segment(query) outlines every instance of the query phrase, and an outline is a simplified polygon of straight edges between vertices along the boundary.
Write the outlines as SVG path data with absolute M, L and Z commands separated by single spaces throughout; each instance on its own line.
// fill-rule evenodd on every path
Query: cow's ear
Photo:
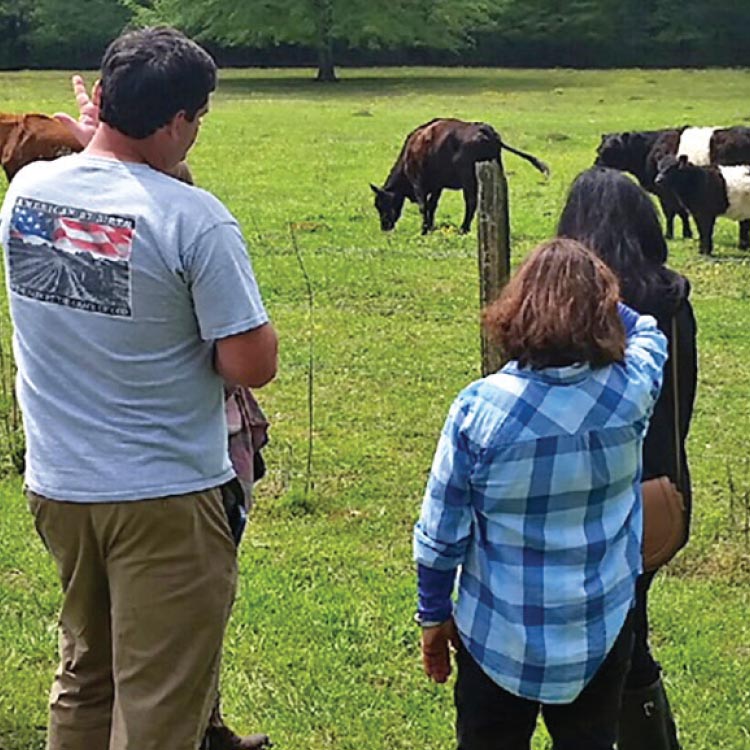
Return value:
M 621 139 L 623 143 L 623 144 L 627 144 L 630 140 L 631 134 L 630 132 L 623 132 L 621 135 Z
M 16 151 L 20 145 L 24 131 L 21 123 L 17 123 L 10 131 L 2 145 L 2 149 L 0 153 L 0 163 L 4 166 L 12 161 L 16 155 Z
M 375 195 L 379 195 L 381 192 L 381 188 L 378 187 L 372 183 L 370 183 L 370 187 L 372 191 Z
M 687 166 L 688 162 L 688 156 L 684 154 L 680 154 L 678 158 L 678 166 L 683 167 Z

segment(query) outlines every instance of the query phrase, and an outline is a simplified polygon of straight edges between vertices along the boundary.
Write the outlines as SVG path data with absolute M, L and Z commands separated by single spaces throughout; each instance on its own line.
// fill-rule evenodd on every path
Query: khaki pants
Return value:
M 60 664 L 51 690 L 48 750 L 196 750 L 202 738 L 216 694 L 223 634 L 236 590 L 236 552 L 218 488 L 188 495 L 132 502 L 84 504 L 54 501 L 26 492 L 38 532 L 56 563 L 64 594 L 60 620 Z

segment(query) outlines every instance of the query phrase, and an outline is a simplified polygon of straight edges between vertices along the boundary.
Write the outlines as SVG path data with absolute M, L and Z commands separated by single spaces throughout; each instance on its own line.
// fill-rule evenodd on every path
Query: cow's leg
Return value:
M 673 239 L 674 234 L 673 230 L 674 226 L 674 217 L 676 212 L 673 199 L 666 194 L 659 192 L 657 195 L 663 213 L 665 217 L 665 239 Z
M 430 231 L 434 229 L 435 214 L 441 195 L 442 191 L 441 189 L 437 189 L 430 194 L 427 198 L 426 207 L 425 222 L 427 226 L 427 231 Z
M 692 238 L 689 215 L 687 209 L 673 192 L 661 187 L 656 193 L 666 220 L 665 233 L 665 239 L 673 239 L 674 235 L 674 221 L 675 215 L 679 215 L 682 223 L 682 238 L 687 239 Z
M 682 225 L 682 235 L 683 239 L 691 239 L 693 235 L 690 224 L 690 216 L 688 211 L 681 205 L 678 211 Z
M 669 212 L 665 211 L 665 217 L 666 221 L 665 228 L 665 239 L 673 239 L 674 235 L 673 226 L 674 228 L 674 212 Z
M 712 238 L 716 217 L 709 215 L 696 215 L 695 218 L 700 240 L 700 254 L 712 255 L 713 243 Z
M 431 227 L 430 226 L 428 206 L 428 197 L 423 187 L 418 184 L 414 185 L 415 200 L 419 208 L 422 219 L 422 235 L 426 235 L 429 231 Z
M 677 203 L 673 195 L 669 192 L 662 189 L 657 194 L 662 211 L 665 217 L 665 239 L 673 239 L 674 235 L 674 219 L 678 208 Z
M 475 176 L 472 174 L 470 179 L 467 179 L 464 183 L 463 193 L 465 204 L 465 212 L 464 219 L 461 226 L 461 233 L 469 233 L 472 221 L 476 212 L 477 204 L 477 192 L 478 188 Z
M 750 220 L 743 220 L 739 222 L 739 239 L 738 248 L 745 250 L 750 249 Z
M 688 240 L 693 238 L 693 231 L 690 227 L 690 214 L 680 200 L 675 200 L 675 209 L 682 223 L 682 240 Z

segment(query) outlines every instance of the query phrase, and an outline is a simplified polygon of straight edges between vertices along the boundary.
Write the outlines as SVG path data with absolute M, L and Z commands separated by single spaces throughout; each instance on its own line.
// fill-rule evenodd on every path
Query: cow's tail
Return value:
M 550 170 L 547 164 L 530 154 L 516 149 L 501 141 L 500 142 L 501 148 L 511 152 L 530 162 L 537 169 L 546 176 L 549 176 Z

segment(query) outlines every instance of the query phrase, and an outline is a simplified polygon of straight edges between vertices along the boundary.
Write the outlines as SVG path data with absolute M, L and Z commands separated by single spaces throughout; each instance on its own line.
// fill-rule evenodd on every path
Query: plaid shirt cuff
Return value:
M 451 597 L 455 581 L 456 569 L 446 570 L 436 570 L 419 564 L 417 572 L 418 576 L 418 618 L 425 622 L 443 622 L 451 617 L 453 608 Z
M 634 332 L 639 317 L 640 317 L 638 313 L 624 303 L 620 302 L 618 304 L 618 309 L 626 334 L 626 338 L 630 338 Z

